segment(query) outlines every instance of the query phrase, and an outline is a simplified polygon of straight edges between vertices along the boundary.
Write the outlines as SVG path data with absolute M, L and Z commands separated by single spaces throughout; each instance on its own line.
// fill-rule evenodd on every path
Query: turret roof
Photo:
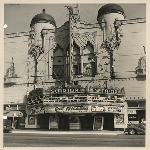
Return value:
M 99 17 L 106 14 L 111 13 L 119 13 L 123 15 L 125 18 L 125 14 L 124 11 L 120 5 L 114 4 L 107 4 L 103 6 L 99 9 L 97 19 L 97 21 Z
M 32 19 L 30 26 L 31 28 L 32 26 L 33 25 L 38 22 L 41 21 L 49 22 L 55 26 L 56 26 L 56 23 L 54 19 L 51 15 L 45 13 L 45 9 L 43 9 L 43 12 L 34 16 Z

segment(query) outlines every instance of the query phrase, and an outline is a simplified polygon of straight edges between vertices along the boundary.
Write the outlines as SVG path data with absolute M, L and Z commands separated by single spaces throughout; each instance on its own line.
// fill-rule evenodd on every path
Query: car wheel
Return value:
M 135 135 L 136 134 L 136 130 L 134 129 L 129 129 L 128 132 L 129 135 Z

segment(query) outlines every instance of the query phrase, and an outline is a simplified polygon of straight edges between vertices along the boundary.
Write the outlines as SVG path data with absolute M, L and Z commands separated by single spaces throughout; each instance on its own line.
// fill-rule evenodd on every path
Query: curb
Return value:
M 41 132 L 43 131 L 39 132 L 41 131 L 35 132 L 37 131 L 33 132 L 35 131 L 13 131 L 10 133 L 26 133 L 39 134 L 91 134 L 104 135 L 120 135 L 125 133 L 108 133 L 94 132 L 96 133 L 92 132 Z

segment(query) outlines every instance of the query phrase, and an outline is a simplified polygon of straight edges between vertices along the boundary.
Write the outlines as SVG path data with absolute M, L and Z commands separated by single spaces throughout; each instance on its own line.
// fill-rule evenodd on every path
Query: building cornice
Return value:
M 30 35 L 29 32 L 17 32 L 19 33 L 14 33 L 6 34 L 4 35 L 4 39 L 7 38 L 12 38 L 16 37 L 29 36 Z
M 126 25 L 127 24 L 132 24 L 141 23 L 145 23 L 146 21 L 146 17 L 144 18 L 137 18 L 125 20 L 116 20 L 116 24 Z

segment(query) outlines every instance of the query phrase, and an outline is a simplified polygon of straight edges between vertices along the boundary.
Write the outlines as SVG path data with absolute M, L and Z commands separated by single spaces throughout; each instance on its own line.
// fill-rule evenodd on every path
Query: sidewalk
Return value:
M 55 130 L 51 130 L 45 129 L 47 130 L 42 129 L 44 130 L 40 129 L 24 129 L 26 130 L 19 129 L 15 129 L 17 130 L 12 130 L 11 133 L 27 133 L 42 134 L 91 134 L 106 135 L 115 135 L 124 134 L 124 131 L 116 131 L 102 130 L 103 131 L 95 130 L 84 131 L 78 130 L 74 131 L 70 130 L 64 131 Z

